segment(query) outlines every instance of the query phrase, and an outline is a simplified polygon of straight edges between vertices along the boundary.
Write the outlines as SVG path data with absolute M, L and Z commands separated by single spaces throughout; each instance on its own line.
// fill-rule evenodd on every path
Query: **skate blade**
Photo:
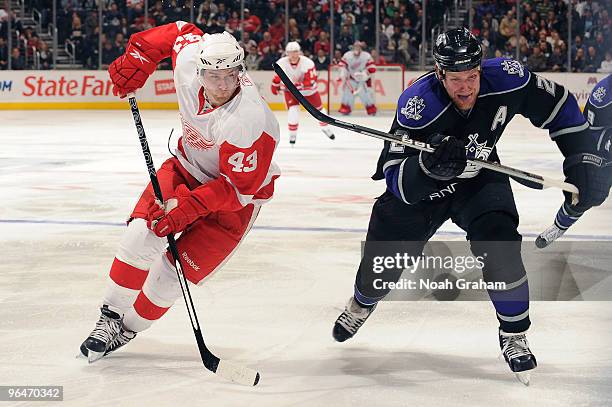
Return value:
M 104 352 L 97 352 L 90 350 L 88 350 L 88 354 L 87 359 L 88 359 L 88 363 L 91 364 L 97 361 L 102 358 L 105 354 Z
M 529 386 L 530 382 L 530 376 L 531 376 L 530 372 L 526 371 L 522 372 L 515 372 L 516 377 L 523 385 L 528 386 Z

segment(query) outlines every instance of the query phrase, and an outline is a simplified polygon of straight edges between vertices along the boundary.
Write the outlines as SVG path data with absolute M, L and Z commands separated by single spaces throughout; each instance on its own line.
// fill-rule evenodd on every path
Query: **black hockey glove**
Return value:
M 606 161 L 601 157 L 597 155 L 589 153 L 582 153 L 569 156 L 564 160 L 563 169 L 566 177 L 566 181 L 575 185 L 579 190 L 579 199 L 577 203 L 573 205 L 570 193 L 564 192 L 566 203 L 576 212 L 581 213 L 595 206 L 601 205 L 608 196 L 611 183 L 611 173 L 612 167 L 606 165 Z
M 448 181 L 460 175 L 464 170 L 467 163 L 465 142 L 452 136 L 435 133 L 427 141 L 435 150 L 431 153 L 421 151 L 419 157 L 419 163 L 422 170 L 426 175 L 437 180 Z

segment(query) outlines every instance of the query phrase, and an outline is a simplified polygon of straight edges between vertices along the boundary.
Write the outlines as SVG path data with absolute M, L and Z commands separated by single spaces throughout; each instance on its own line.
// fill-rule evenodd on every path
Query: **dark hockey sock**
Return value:
M 381 298 L 375 298 L 366 296 L 361 293 L 358 288 L 356 284 L 354 287 L 354 297 L 357 303 L 364 308 L 371 308 L 375 306 Z
M 500 328 L 504 331 L 510 333 L 525 332 L 530 327 L 529 310 L 529 289 L 527 280 L 513 288 L 503 291 L 497 291 L 489 290 L 488 292 L 497 313 L 497 317 L 500 323 Z

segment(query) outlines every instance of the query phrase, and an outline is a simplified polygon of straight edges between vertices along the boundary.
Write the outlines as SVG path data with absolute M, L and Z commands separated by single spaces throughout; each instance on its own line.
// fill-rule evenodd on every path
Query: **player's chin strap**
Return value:
M 184 274 L 174 237 L 171 233 L 167 238 L 170 251 L 174 260 L 177 275 L 185 302 L 202 361 L 207 369 L 229 380 L 245 385 L 256 385 L 259 381 L 260 375 L 257 371 L 228 362 L 220 359 L 209 350 L 204 341 L 201 329 L 190 292 L 187 280 Z M 151 184 L 156 198 L 161 202 L 165 202 L 164 201 L 151 154 L 146 137 L 140 114 L 135 95 L 134 93 L 128 93 L 128 99 L 132 114 L 150 177 Z

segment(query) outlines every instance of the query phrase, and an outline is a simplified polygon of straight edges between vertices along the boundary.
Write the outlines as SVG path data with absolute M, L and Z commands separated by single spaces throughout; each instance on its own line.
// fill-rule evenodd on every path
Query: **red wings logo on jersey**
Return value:
M 212 139 L 206 138 L 192 125 L 188 122 L 181 118 L 183 129 L 183 138 L 186 144 L 193 148 L 197 150 L 207 150 L 211 148 L 215 145 L 215 141 Z

